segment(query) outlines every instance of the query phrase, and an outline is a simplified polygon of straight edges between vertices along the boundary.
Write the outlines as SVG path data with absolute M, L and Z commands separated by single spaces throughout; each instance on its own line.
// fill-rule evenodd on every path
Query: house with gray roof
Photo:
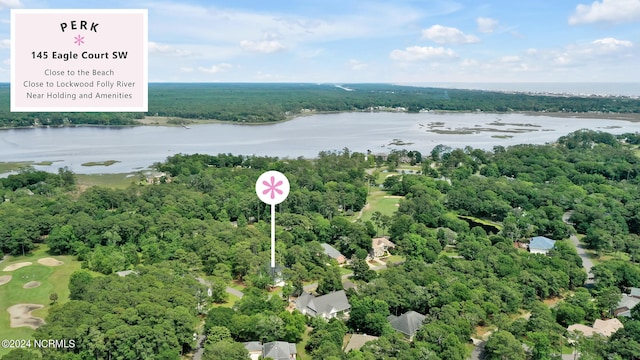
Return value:
M 259 359 L 262 355 L 263 346 L 260 342 L 254 341 L 250 342 L 247 342 L 243 343 L 243 344 L 245 348 L 249 353 L 249 357 L 253 360 L 259 360 Z
M 280 341 L 276 341 L 263 344 L 263 358 L 271 358 L 275 360 L 285 360 L 296 359 L 297 354 L 296 345 L 297 344 Z
M 387 317 L 387 319 L 393 328 L 401 333 L 410 341 L 412 341 L 415 335 L 424 322 L 425 316 L 421 314 L 414 311 L 410 311 L 398 316 L 391 315 Z
M 295 303 L 296 308 L 303 314 L 315 317 L 321 316 L 326 320 L 337 317 L 348 316 L 350 306 L 344 290 L 334 292 L 320 296 L 318 296 L 305 292 L 304 292 L 299 296 Z
M 339 264 L 344 264 L 346 261 L 346 257 L 342 254 L 336 249 L 330 245 L 326 243 L 321 243 L 323 244 L 320 244 L 324 250 L 324 253 L 331 258 L 336 260 Z
M 631 310 L 640 303 L 640 298 L 639 298 L 625 294 L 623 294 L 621 300 L 617 305 L 614 311 L 614 316 L 620 316 L 631 317 Z
M 249 353 L 249 357 L 253 360 L 257 360 L 261 358 L 270 358 L 274 360 L 294 360 L 297 356 L 296 344 L 280 341 L 269 342 L 263 344 L 253 341 L 255 342 L 248 342 L 242 343 Z
M 543 236 L 537 236 L 532 238 L 529 244 L 529 253 L 548 255 L 547 254 L 550 250 L 554 248 L 555 244 L 555 240 L 553 240 Z
M 630 291 L 629 295 L 633 297 L 640 298 L 640 288 L 632 287 L 631 289 L 630 287 Z

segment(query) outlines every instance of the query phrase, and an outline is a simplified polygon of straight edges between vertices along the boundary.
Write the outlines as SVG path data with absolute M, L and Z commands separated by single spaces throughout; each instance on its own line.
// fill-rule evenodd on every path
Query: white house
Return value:
M 344 290 L 334 292 L 317 297 L 304 291 L 298 298 L 295 303 L 296 308 L 303 314 L 315 317 L 321 316 L 326 320 L 340 316 L 348 316 L 350 306 Z
M 553 249 L 556 241 L 543 236 L 537 236 L 532 238 L 529 244 L 529 249 L 530 253 L 547 255 L 549 250 Z

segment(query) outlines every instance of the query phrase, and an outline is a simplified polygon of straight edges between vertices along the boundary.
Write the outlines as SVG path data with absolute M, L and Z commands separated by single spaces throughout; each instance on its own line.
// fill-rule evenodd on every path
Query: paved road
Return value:
M 585 283 L 585 285 L 593 284 L 593 275 L 591 271 L 593 266 L 593 263 L 590 256 L 587 252 L 586 248 L 579 240 L 576 235 L 571 235 L 570 240 L 574 245 L 579 256 L 582 260 L 583 266 L 588 275 L 588 279 Z M 562 220 L 567 224 L 573 225 L 568 221 L 571 215 L 571 211 L 568 211 L 563 214 Z
M 240 291 L 234 288 L 227 286 L 225 290 L 228 293 L 237 297 L 242 298 L 244 294 Z M 202 284 L 209 287 L 211 286 L 211 283 L 207 281 L 201 277 L 196 277 L 197 280 Z
M 592 267 L 593 267 L 593 263 L 590 256 L 587 252 L 584 244 L 580 243 L 578 238 L 574 235 L 570 235 L 570 239 L 576 248 L 576 250 L 582 261 L 583 266 L 588 275 L 588 278 L 584 285 L 593 284 L 593 275 L 591 271 Z
M 486 341 L 480 341 L 474 348 L 471 354 L 470 359 L 473 360 L 480 360 L 484 359 L 484 350 L 486 343 Z
M 194 360 L 201 360 L 203 355 L 204 349 L 204 344 L 205 336 L 200 334 L 197 340 L 196 350 L 192 358 Z

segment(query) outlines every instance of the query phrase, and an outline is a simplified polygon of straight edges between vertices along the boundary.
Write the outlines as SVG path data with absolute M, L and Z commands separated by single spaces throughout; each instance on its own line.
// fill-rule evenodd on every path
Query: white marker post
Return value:
M 271 205 L 271 267 L 272 271 L 275 271 L 275 205 L 280 203 L 286 199 L 289 193 L 290 185 L 288 180 L 285 175 L 277 171 L 267 171 L 260 176 L 256 182 L 256 193 L 260 200 L 265 203 Z

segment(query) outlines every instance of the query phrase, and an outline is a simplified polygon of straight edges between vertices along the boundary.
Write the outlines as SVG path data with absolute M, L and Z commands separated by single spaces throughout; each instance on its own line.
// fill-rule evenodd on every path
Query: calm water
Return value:
M 505 146 L 523 143 L 542 144 L 555 141 L 558 137 L 582 128 L 607 131 L 615 134 L 640 131 L 640 124 L 618 120 L 559 118 L 513 114 L 471 114 L 342 113 L 308 116 L 277 124 L 263 125 L 250 125 L 216 124 L 194 125 L 189 129 L 178 127 L 154 127 L 148 126 L 117 128 L 92 127 L 17 129 L 0 131 L 0 162 L 19 161 L 56 161 L 50 166 L 38 166 L 37 168 L 55 172 L 59 167 L 68 166 L 77 173 L 117 173 L 145 169 L 175 153 L 222 153 L 266 155 L 291 158 L 302 157 L 313 158 L 321 151 L 340 150 L 347 146 L 351 151 L 365 152 L 369 150 L 375 153 L 387 152 L 393 148 L 403 148 L 428 153 L 436 144 L 445 144 L 455 148 L 469 145 L 475 148 L 492 149 L 496 144 Z M 84 167 L 82 163 L 115 159 L 120 162 L 111 166 Z M 412 145 L 400 146 L 390 145 L 396 138 Z M 497 135 L 513 136 L 505 139 L 491 137 Z M 455 134 L 451 132 L 464 132 L 469 134 Z

